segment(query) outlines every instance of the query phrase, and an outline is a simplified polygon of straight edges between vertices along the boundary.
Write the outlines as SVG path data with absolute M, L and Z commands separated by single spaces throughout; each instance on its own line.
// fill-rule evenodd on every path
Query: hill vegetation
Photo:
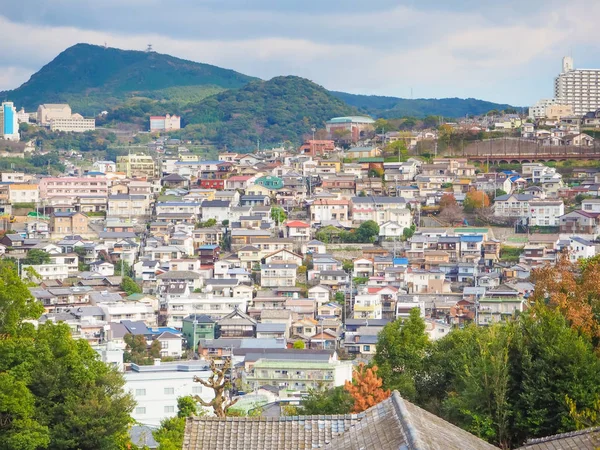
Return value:
M 428 116 L 439 116 L 453 118 L 467 115 L 480 115 L 492 110 L 499 110 L 513 109 L 511 105 L 495 103 L 471 98 L 464 99 L 456 98 L 428 99 L 405 99 L 395 97 L 360 95 L 331 91 L 333 95 L 348 104 L 357 108 L 363 113 L 376 117 L 387 118 L 396 118 L 410 116 L 422 118 Z
M 133 97 L 147 97 L 156 99 L 187 100 L 197 100 L 225 89 L 238 88 L 257 78 L 211 65 L 193 62 L 154 52 L 130 51 L 85 44 L 77 44 L 65 50 L 17 89 L 0 93 L 0 98 L 6 98 L 29 110 L 34 109 L 41 103 L 70 103 L 74 111 L 89 115 L 95 114 L 108 107 L 120 104 Z

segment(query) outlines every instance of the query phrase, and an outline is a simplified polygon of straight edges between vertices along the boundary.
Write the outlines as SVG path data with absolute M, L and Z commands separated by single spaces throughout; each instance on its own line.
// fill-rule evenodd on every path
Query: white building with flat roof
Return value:
M 214 393 L 211 389 L 206 388 L 199 383 L 193 381 L 195 376 L 205 380 L 212 374 L 206 361 L 187 361 L 163 363 L 158 360 L 154 366 L 139 366 L 131 363 L 131 369 L 124 373 L 125 385 L 125 390 L 131 393 L 136 403 L 132 416 L 134 420 L 144 425 L 159 426 L 162 419 L 174 417 L 177 413 L 177 399 L 184 396 L 197 395 L 207 402 L 212 400 Z

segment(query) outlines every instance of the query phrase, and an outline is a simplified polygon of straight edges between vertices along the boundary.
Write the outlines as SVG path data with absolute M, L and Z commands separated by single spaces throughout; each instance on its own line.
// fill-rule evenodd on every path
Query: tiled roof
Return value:
M 517 450 L 596 450 L 600 441 L 600 426 L 579 431 L 555 435 L 543 438 L 529 440 L 526 444 Z
M 283 417 L 229 417 L 225 418 L 205 417 L 196 417 L 187 419 L 183 450 L 225 450 L 260 449 L 269 450 L 288 449 L 293 450 L 308 449 L 355 450 L 364 449 L 393 450 L 404 449 L 409 450 L 450 449 L 473 450 L 489 450 L 498 449 L 465 431 L 402 399 L 395 391 L 391 397 L 362 413 L 356 414 Z

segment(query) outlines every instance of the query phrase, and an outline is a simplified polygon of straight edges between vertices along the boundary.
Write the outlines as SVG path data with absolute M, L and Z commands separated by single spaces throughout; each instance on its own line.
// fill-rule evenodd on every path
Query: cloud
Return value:
M 79 42 L 142 50 L 151 42 L 156 51 L 188 59 L 218 65 L 263 78 L 289 74 L 304 76 L 333 90 L 409 97 L 411 91 L 419 97 L 466 96 L 524 105 L 552 94 L 553 77 L 558 73 L 561 57 L 573 49 L 577 66 L 594 66 L 600 55 L 600 45 L 588 39 L 595 32 L 600 3 L 583 0 L 574 0 L 568 4 L 555 0 L 522 2 L 515 0 L 483 5 L 472 0 L 451 3 L 431 0 L 409 1 L 376 0 L 369 2 L 354 0 L 306 1 L 242 0 L 181 0 L 175 3 L 162 0 L 106 0 L 94 3 L 71 0 L 49 3 L 44 0 L 28 0 L 28 8 L 2 0 L 6 4 L 0 14 L 0 27 L 5 35 L 15 38 L 0 40 L 0 89 L 13 88 L 67 47 Z

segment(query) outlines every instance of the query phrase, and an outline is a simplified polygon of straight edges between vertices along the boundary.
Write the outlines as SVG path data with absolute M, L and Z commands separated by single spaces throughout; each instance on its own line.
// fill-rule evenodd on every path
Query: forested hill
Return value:
M 326 121 L 332 117 L 356 114 L 357 110 L 336 98 L 322 87 L 306 79 L 294 76 L 274 77 L 268 81 L 254 81 L 238 90 L 230 90 L 207 98 L 197 103 L 189 105 L 183 113 L 184 120 L 189 125 L 200 124 L 213 131 L 216 144 L 239 148 L 254 146 L 258 138 L 261 142 L 276 143 L 288 140 L 299 144 L 304 134 L 310 134 L 313 127 L 323 128 Z
M 472 98 L 463 99 L 457 98 L 427 99 L 410 99 L 382 96 L 358 95 L 341 92 L 331 91 L 331 94 L 348 104 L 357 108 L 363 113 L 376 117 L 389 118 L 397 118 L 407 116 L 419 117 L 434 116 L 441 116 L 450 118 L 463 117 L 467 115 L 480 115 L 492 110 L 499 110 L 513 109 L 512 105 L 500 104 Z
M 69 103 L 74 111 L 89 115 L 95 114 L 108 107 L 120 104 L 129 98 L 137 96 L 160 99 L 199 99 L 219 92 L 225 89 L 237 88 L 257 79 L 234 71 L 210 65 L 193 62 L 154 52 L 131 51 L 86 44 L 77 44 L 65 50 L 31 77 L 28 81 L 18 88 L 11 91 L 0 92 L 0 99 L 8 99 L 20 107 L 24 107 L 28 110 L 35 110 L 40 103 Z

